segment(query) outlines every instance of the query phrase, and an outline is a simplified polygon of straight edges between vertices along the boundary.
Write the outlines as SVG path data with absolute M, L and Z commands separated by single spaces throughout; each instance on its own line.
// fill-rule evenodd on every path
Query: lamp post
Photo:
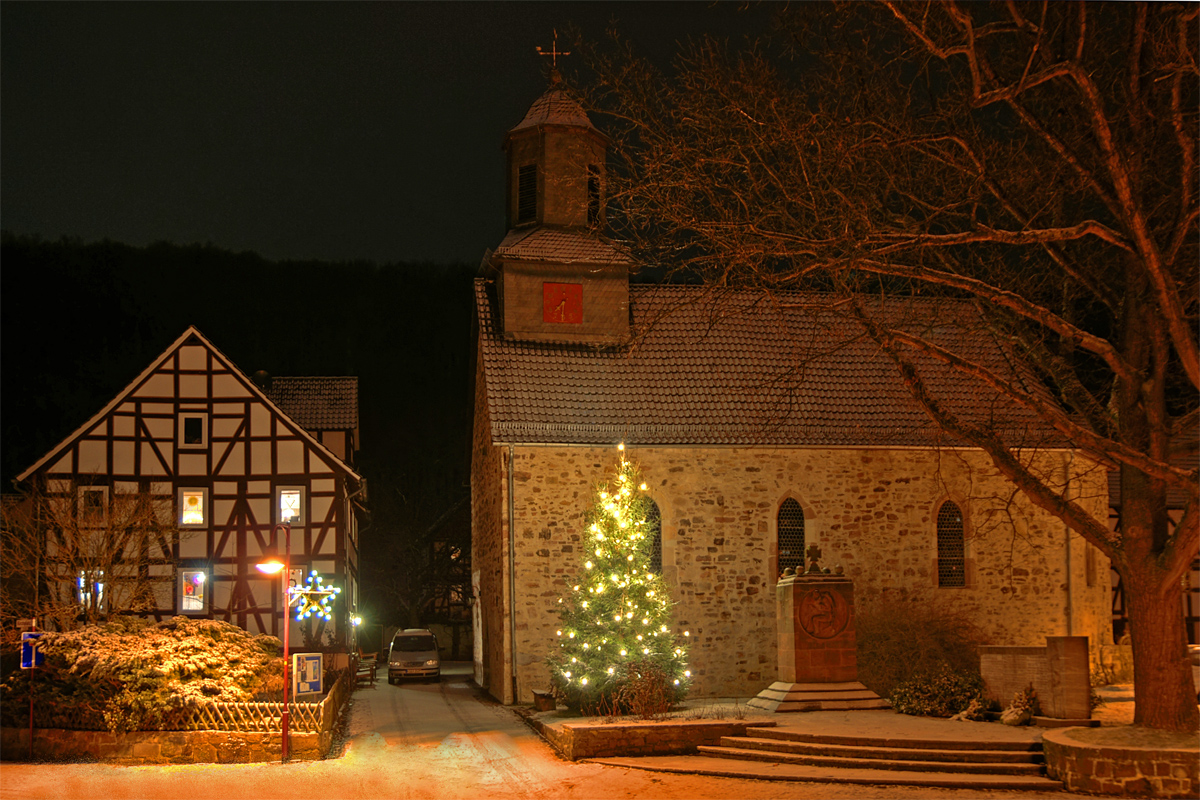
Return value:
M 290 524 L 285 522 L 274 526 L 273 535 L 282 528 L 285 540 L 284 562 L 280 562 L 277 557 L 269 557 L 255 566 L 264 574 L 273 574 L 283 570 L 283 677 L 284 681 L 283 696 L 283 706 L 281 720 L 282 735 L 281 748 L 281 762 L 287 762 L 289 750 L 289 712 L 290 690 L 289 661 L 289 637 L 290 623 L 289 614 L 291 605 L 290 588 Z

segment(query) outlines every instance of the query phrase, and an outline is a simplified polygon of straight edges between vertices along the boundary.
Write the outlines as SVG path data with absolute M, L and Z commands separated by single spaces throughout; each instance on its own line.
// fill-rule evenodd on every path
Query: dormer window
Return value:
M 518 224 L 535 221 L 537 212 L 537 165 L 533 164 L 520 167 L 518 171 L 518 194 L 517 203 L 518 207 L 517 220 Z

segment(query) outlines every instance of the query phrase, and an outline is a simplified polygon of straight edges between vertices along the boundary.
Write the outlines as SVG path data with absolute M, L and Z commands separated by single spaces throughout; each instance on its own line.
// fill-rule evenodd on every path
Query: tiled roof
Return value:
M 511 230 L 497 248 L 495 255 L 502 259 L 513 259 L 537 261 L 551 261 L 562 264 L 585 263 L 600 265 L 629 265 L 633 263 L 628 256 L 598 236 L 584 232 L 542 227 L 527 229 Z
M 561 83 L 555 83 L 532 104 L 525 116 L 510 132 L 546 124 L 575 126 L 595 130 L 589 118 L 580 105 L 568 93 Z
M 500 332 L 492 282 L 480 278 L 475 285 L 492 441 L 508 443 L 668 444 L 867 445 L 918 446 L 955 443 L 940 435 L 906 390 L 892 361 L 850 319 L 814 305 L 814 296 L 790 295 L 767 301 L 760 295 L 728 293 L 717 302 L 703 287 L 630 286 L 632 343 L 629 347 L 604 349 L 579 345 L 545 344 L 505 340 Z M 990 334 L 982 330 L 970 306 L 954 301 L 915 299 L 887 307 L 893 319 L 913 319 L 926 338 L 953 346 L 957 352 L 983 359 L 1014 380 L 1019 380 Z M 937 364 L 924 364 L 931 384 L 947 407 L 968 422 L 1002 416 L 1009 442 L 1048 444 L 1053 437 L 1038 421 Z
M 358 425 L 358 377 L 273 377 L 269 388 L 265 393 L 271 401 L 298 424 L 310 431 L 355 429 Z
M 1172 446 L 1171 450 L 1180 450 L 1169 457 L 1169 463 L 1176 468 L 1191 470 L 1200 470 L 1200 454 L 1188 448 Z M 1109 503 L 1112 508 L 1120 508 L 1122 504 L 1122 494 L 1120 470 L 1114 469 L 1108 472 Z M 1197 426 L 1196 418 L 1192 418 L 1173 436 L 1173 444 L 1195 443 L 1200 430 Z M 1168 485 L 1167 494 L 1167 509 L 1184 509 L 1189 499 L 1187 490 Z

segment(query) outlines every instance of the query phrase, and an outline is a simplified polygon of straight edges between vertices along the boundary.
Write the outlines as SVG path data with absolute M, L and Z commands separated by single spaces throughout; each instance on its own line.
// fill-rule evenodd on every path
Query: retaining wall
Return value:
M 563 757 L 573 761 L 589 758 L 624 756 L 673 755 L 695 753 L 700 745 L 718 745 L 723 736 L 744 736 L 748 727 L 774 727 L 775 722 L 723 721 L 672 721 L 595 725 L 584 723 L 562 723 L 550 724 L 531 716 L 529 721 Z
M 1170 798 L 1195 798 L 1200 791 L 1200 758 L 1196 749 L 1167 749 L 1127 746 L 1115 746 L 1080 741 L 1072 737 L 1072 731 L 1081 729 L 1048 730 L 1043 736 L 1043 752 L 1049 777 L 1062 781 L 1067 791 L 1135 797 Z
M 277 732 L 178 731 L 113 733 L 106 731 L 85 731 L 54 729 L 34 729 L 33 760 L 60 761 L 92 760 L 125 765 L 207 763 L 244 763 L 278 761 L 281 756 L 281 734 Z M 320 760 L 329 752 L 332 742 L 332 732 L 290 734 L 289 760 Z M 27 759 L 30 754 L 28 729 L 4 728 L 0 730 L 0 747 L 4 760 Z

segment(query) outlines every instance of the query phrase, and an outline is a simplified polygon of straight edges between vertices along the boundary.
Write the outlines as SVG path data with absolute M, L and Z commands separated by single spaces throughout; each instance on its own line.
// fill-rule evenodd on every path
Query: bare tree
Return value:
M 364 559 L 364 581 L 380 622 L 405 627 L 419 627 L 434 623 L 460 628 L 469 617 L 470 557 L 469 495 L 461 488 L 433 471 L 409 476 L 404 482 L 413 488 L 409 495 L 397 490 L 373 498 L 370 544 L 363 547 L 370 555 Z M 459 632 L 453 629 L 452 649 L 456 651 Z
M 1108 557 L 1124 582 L 1134 652 L 1136 723 L 1162 729 L 1195 730 L 1198 720 L 1180 605 L 1181 581 L 1199 545 L 1197 472 L 1180 466 L 1179 456 L 1195 453 L 1200 360 L 1197 343 L 1198 267 L 1198 6 L 1178 4 L 887 2 L 795 5 L 782 11 L 770 39 L 737 49 L 713 40 L 690 44 L 665 75 L 623 45 L 596 49 L 593 105 L 613 140 L 609 222 L 647 264 L 669 264 L 716 287 L 756 288 L 783 298 L 784 289 L 819 289 L 889 355 L 913 397 L 943 432 L 982 449 L 1031 502 L 1058 517 Z M 1037 468 L 996 420 L 967 419 L 939 394 L 932 369 L 950 369 L 1051 429 L 1082 457 L 1121 473 L 1121 524 L 1116 532 L 1087 511 L 1067 480 Z M 916 296 L 972 302 L 991 333 L 1034 381 L 1018 381 L 907 320 L 903 325 L 876 309 Z M 1185 499 L 1175 524 L 1168 518 L 1168 493 Z
M 112 490 L 106 485 L 93 485 L 71 480 L 50 480 L 47 488 L 37 487 L 22 495 L 6 495 L 3 506 L 0 596 L 0 613 L 7 628 L 17 618 L 37 618 L 42 626 L 55 630 L 69 630 L 114 614 L 148 614 L 172 608 L 175 579 L 173 547 L 182 534 L 175 524 L 172 495 L 154 495 L 135 486 Z

